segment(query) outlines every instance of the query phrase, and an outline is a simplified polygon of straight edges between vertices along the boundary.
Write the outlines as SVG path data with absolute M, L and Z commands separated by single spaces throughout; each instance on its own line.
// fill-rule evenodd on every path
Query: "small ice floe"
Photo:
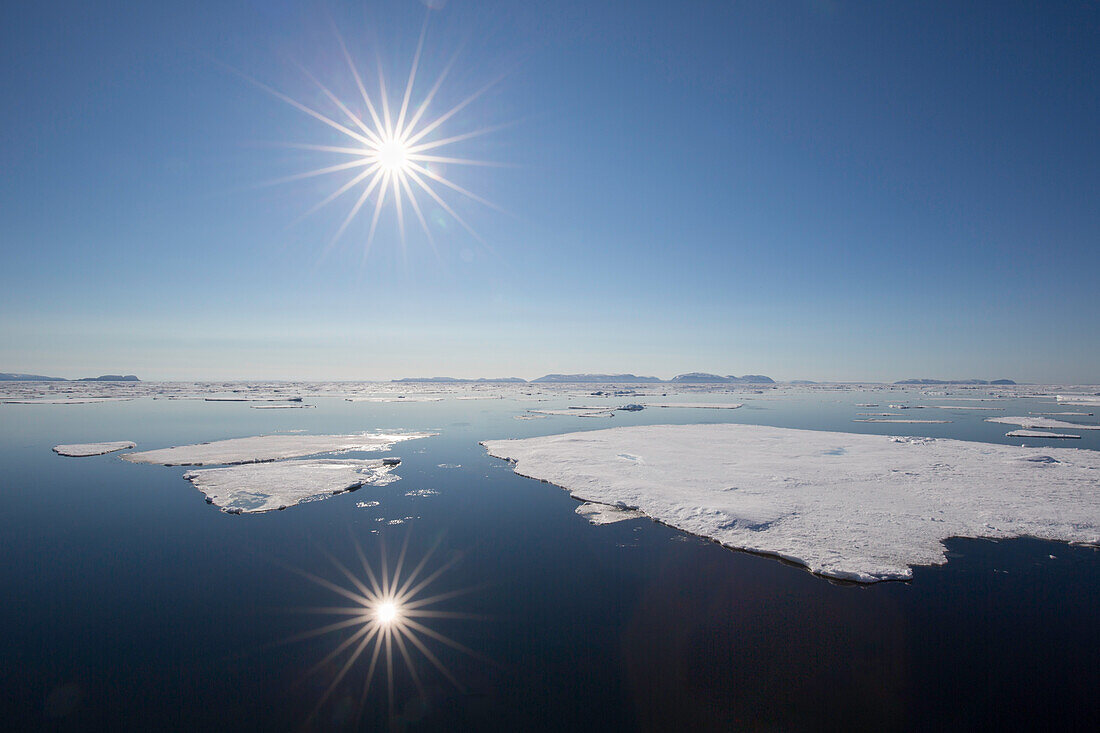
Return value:
M 864 412 L 860 412 L 855 414 L 858 416 L 870 416 L 879 417 L 900 416 L 900 413 L 887 412 L 877 413 Z
M 371 508 L 379 506 L 380 502 L 376 500 L 369 500 L 367 501 L 362 501 L 356 502 L 355 506 L 358 508 Z
M 877 403 L 855 403 L 855 407 L 868 408 L 878 407 L 880 405 Z
M 616 409 L 620 411 L 625 411 L 632 412 L 644 410 L 645 406 L 640 404 L 634 403 L 623 405 Z
M 404 494 L 407 497 L 421 497 L 436 496 L 439 492 L 432 489 L 421 489 L 409 491 Z
M 7 399 L 0 401 L 4 404 L 26 404 L 49 405 L 71 405 L 94 404 L 114 402 L 131 401 L 133 397 L 72 397 L 70 398 L 42 398 L 20 399 Z
M 938 409 L 959 410 L 972 411 L 996 411 L 1006 409 L 1002 407 L 979 406 L 957 405 L 931 405 L 927 407 Z
M 270 435 L 239 438 L 126 454 L 122 457 L 131 462 L 163 465 L 168 466 L 189 465 L 241 464 L 273 461 L 319 454 L 355 451 L 380 451 L 389 449 L 398 442 L 431 436 L 435 433 L 365 433 L 346 435 Z
M 440 463 L 442 464 L 437 464 L 437 468 L 450 469 L 461 468 L 461 464 L 454 464 Z
M 516 415 L 512 417 L 517 420 L 526 420 L 545 419 L 549 416 L 542 414 L 525 414 L 521 415 Z
M 1052 416 L 1092 416 L 1095 414 L 1091 412 L 1069 411 L 1064 411 L 1060 412 L 1029 412 L 1029 415 Z
M 543 416 L 563 416 L 593 418 L 598 417 L 609 418 L 613 417 L 613 408 L 569 408 L 565 409 L 558 409 L 532 410 L 529 412 Z
M 1093 406 L 1100 406 L 1100 395 L 1082 395 L 1076 394 L 1074 395 L 1057 395 L 1056 400 L 1058 403 L 1070 405 Z
M 575 512 L 594 525 L 605 525 L 643 517 L 644 514 L 634 509 L 598 503 L 585 502 L 576 507 Z
M 944 540 L 953 537 L 1002 539 L 1022 536 L 1092 545 L 1100 545 L 1100 494 L 1096 490 L 1100 451 L 1045 447 L 1042 453 L 1018 446 L 947 439 L 894 437 L 731 424 L 634 426 L 482 443 L 491 456 L 508 460 L 516 473 L 560 486 L 582 501 L 632 508 L 657 521 L 728 546 L 794 561 L 821 575 L 862 582 L 912 578 L 912 566 L 946 563 Z M 645 459 L 626 465 L 623 453 Z
M 253 409 L 283 409 L 306 408 L 311 408 L 315 405 L 303 403 L 287 403 L 285 404 L 252 404 L 248 406 Z
M 943 424 L 953 422 L 949 420 L 919 419 L 898 419 L 876 418 L 865 418 L 863 419 L 855 419 L 854 422 L 871 423 L 886 423 L 909 424 Z
M 1017 425 L 1023 428 L 1040 428 L 1086 430 L 1100 430 L 1100 424 L 1078 424 L 1045 417 L 1023 416 L 989 417 L 985 421 L 990 422 Z
M 102 455 L 117 451 L 135 448 L 136 444 L 131 441 L 114 441 L 97 443 L 58 445 L 53 447 L 53 451 L 63 456 L 74 457 L 84 457 Z
M 694 402 L 669 402 L 667 403 L 646 403 L 646 407 L 659 408 L 687 408 L 710 409 L 737 409 L 743 407 L 743 403 L 716 403 Z
M 256 513 L 283 509 L 300 503 L 322 499 L 369 484 L 379 486 L 398 479 L 389 472 L 393 469 L 379 460 L 314 459 L 310 460 L 288 460 L 190 471 L 182 476 L 205 494 L 207 501 L 228 513 Z
M 1029 438 L 1073 439 L 1080 439 L 1080 435 L 1065 434 L 1028 430 L 1016 430 L 1005 433 L 1006 437 Z

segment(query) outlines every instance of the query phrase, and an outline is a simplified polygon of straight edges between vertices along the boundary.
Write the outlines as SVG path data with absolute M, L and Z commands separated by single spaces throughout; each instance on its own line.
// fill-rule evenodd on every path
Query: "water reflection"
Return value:
M 461 693 L 466 690 L 431 647 L 440 644 L 482 660 L 477 652 L 427 625 L 429 619 L 481 619 L 478 615 L 438 608 L 437 604 L 475 590 L 468 588 L 432 593 L 430 588 L 462 558 L 456 554 L 431 571 L 426 572 L 441 540 L 436 541 L 410 571 L 408 553 L 409 537 L 407 533 L 391 573 L 384 540 L 379 538 L 379 568 L 372 567 L 358 541 L 352 540 L 360 568 L 354 572 L 329 552 L 321 550 L 340 576 L 339 582 L 293 567 L 287 568 L 348 601 L 350 605 L 310 607 L 296 610 L 318 615 L 343 618 L 286 639 L 287 643 L 329 635 L 339 640 L 327 655 L 306 671 L 305 678 L 311 678 L 335 664 L 339 666 L 308 717 L 310 721 L 321 711 L 339 685 L 361 659 L 366 665 L 365 677 L 356 708 L 357 719 L 361 716 L 375 677 L 384 669 L 387 691 L 387 707 L 390 720 L 394 718 L 395 675 L 402 673 L 395 658 L 416 687 L 420 700 L 427 699 L 420 667 L 425 659 Z

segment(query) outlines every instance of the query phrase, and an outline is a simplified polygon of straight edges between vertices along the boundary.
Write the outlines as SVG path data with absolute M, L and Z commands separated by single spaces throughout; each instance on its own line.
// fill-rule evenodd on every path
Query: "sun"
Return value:
M 375 615 L 379 623 L 387 626 L 392 623 L 397 619 L 398 611 L 396 604 L 392 602 L 385 602 L 378 605 L 375 611 Z
M 357 88 L 359 99 L 342 99 L 306 70 L 302 69 L 335 112 L 324 113 L 247 76 L 249 81 L 346 138 L 344 146 L 309 143 L 283 143 L 287 146 L 335 156 L 336 161 L 318 168 L 269 182 L 282 183 L 341 174 L 349 177 L 299 217 L 298 222 L 341 199 L 353 201 L 325 249 L 335 244 L 347 231 L 352 222 L 373 200 L 373 209 L 363 255 L 365 259 L 374 240 L 383 209 L 391 202 L 404 247 L 406 210 L 411 210 L 433 249 L 436 245 L 425 207 L 430 205 L 444 212 L 484 245 L 484 240 L 441 194 L 457 195 L 500 211 L 497 206 L 444 176 L 444 168 L 468 166 L 499 166 L 499 163 L 445 154 L 449 147 L 501 128 L 485 127 L 446 135 L 447 128 L 459 113 L 501 80 L 499 76 L 441 114 L 429 114 L 433 104 L 455 60 L 447 64 L 429 90 L 418 98 L 414 93 L 425 40 L 422 30 L 402 96 L 391 99 L 380 64 L 377 70 L 377 88 L 371 93 L 340 34 L 336 36 L 350 76 L 348 85 Z
M 361 565 L 362 577 L 328 553 L 324 553 L 349 585 L 340 584 L 290 566 L 286 568 L 349 601 L 351 605 L 313 607 L 305 610 L 341 619 L 287 639 L 283 643 L 294 642 L 343 631 L 348 634 L 320 661 L 307 672 L 306 676 L 331 669 L 330 665 L 343 656 L 342 663 L 310 715 L 311 720 L 332 695 L 358 660 L 370 657 L 359 701 L 360 714 L 377 671 L 384 669 L 390 715 L 394 714 L 395 661 L 401 660 L 422 698 L 426 695 L 415 654 L 426 661 L 460 691 L 465 689 L 431 647 L 436 643 L 480 659 L 481 655 L 428 625 L 433 619 L 480 619 L 477 615 L 438 609 L 436 604 L 471 592 L 473 587 L 438 593 L 428 593 L 429 587 L 457 562 L 459 555 L 430 572 L 426 572 L 427 565 L 440 542 L 440 538 L 410 571 L 406 563 L 409 534 L 403 545 L 392 572 L 388 567 L 384 542 L 381 546 L 381 567 L 378 573 L 368 562 L 360 545 L 355 542 L 355 550 Z
M 383 171 L 392 175 L 407 176 L 411 169 L 407 146 L 397 139 L 386 142 L 371 153 L 377 163 Z

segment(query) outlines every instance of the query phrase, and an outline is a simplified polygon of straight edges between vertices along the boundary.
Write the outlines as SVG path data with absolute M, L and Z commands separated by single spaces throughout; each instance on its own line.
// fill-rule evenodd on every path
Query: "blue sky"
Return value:
M 666 377 L 693 370 L 827 380 L 974 377 L 1100 383 L 1100 78 L 1100 5 L 1094 2 L 742 2 L 716 3 L 472 2 L 299 3 L 243 2 L 15 4 L 0 29 L 0 257 L 0 369 L 72 376 L 124 371 L 149 379 L 264 378 L 373 379 L 432 374 L 535 377 L 548 372 L 625 371 Z M 440 194 L 481 240 L 423 196 L 436 250 L 412 219 L 401 242 L 392 205 L 384 207 L 370 252 L 364 256 L 372 204 L 331 247 L 327 246 L 356 197 L 342 198 L 302 221 L 296 219 L 348 179 L 338 173 L 269 187 L 260 184 L 343 160 L 332 154 L 286 148 L 279 143 L 345 144 L 347 139 L 244 79 L 247 75 L 335 118 L 340 114 L 302 71 L 304 67 L 354 107 L 357 91 L 337 48 L 336 27 L 371 85 L 379 58 L 397 104 L 424 23 L 426 48 L 412 102 L 420 101 L 451 56 L 458 58 L 427 113 L 441 114 L 494 79 L 500 81 L 439 127 L 436 137 L 502 126 L 448 148 L 447 153 L 502 163 L 502 167 L 443 166 L 442 175 L 499 206 L 499 211 L 444 188 Z

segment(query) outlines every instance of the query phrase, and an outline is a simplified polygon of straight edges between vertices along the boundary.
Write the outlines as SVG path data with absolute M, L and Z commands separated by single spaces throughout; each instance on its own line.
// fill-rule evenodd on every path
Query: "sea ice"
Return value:
M 398 479 L 389 473 L 393 467 L 381 460 L 316 459 L 312 460 L 290 460 L 198 470 L 185 473 L 183 477 L 205 494 L 208 502 L 229 513 L 257 513 L 286 508 L 300 503 L 321 499 L 369 484 L 378 486 Z
M 58 445 L 53 447 L 53 451 L 63 456 L 74 457 L 86 457 L 107 454 L 116 451 L 135 448 L 136 444 L 130 441 L 116 441 L 114 442 L 107 442 L 84 444 L 78 444 Z
M 1093 406 L 1100 406 L 1100 395 L 1057 395 L 1056 399 L 1058 403 L 1070 405 Z
M 598 503 L 584 502 L 575 508 L 575 513 L 585 518 L 593 525 L 604 525 L 637 518 L 644 517 L 643 513 L 636 510 Z
M 854 422 L 873 423 L 889 423 L 912 424 L 943 424 L 950 423 L 953 421 L 947 420 L 938 420 L 930 419 L 926 420 L 920 419 L 890 419 L 866 418 L 864 419 L 855 419 Z
M 158 464 L 168 466 L 183 465 L 240 464 L 273 461 L 317 454 L 356 451 L 376 451 L 387 450 L 400 441 L 433 436 L 433 433 L 365 433 L 346 435 L 269 435 L 240 438 L 133 453 L 123 455 L 123 459 L 137 463 Z
M 1008 437 L 1041 438 L 1066 439 L 1080 439 L 1081 436 L 1069 434 L 1052 433 L 1039 431 L 1027 430 L 1015 430 L 1004 434 Z
M 1087 430 L 1100 430 L 1100 425 L 1078 424 L 1045 417 L 1021 416 L 1011 416 L 1007 417 L 999 417 L 987 418 L 986 422 L 991 422 L 1018 425 L 1024 428 L 1041 428 Z
M 675 402 L 673 403 L 646 403 L 646 407 L 659 408 L 688 408 L 711 409 L 735 409 L 743 407 L 743 403 L 725 403 L 681 402 Z
M 1046 447 L 1041 454 L 1030 448 L 944 439 L 893 437 L 730 424 L 628 427 L 483 443 L 490 455 L 511 460 L 517 473 L 561 486 L 581 500 L 637 509 L 654 519 L 693 534 L 708 537 L 730 547 L 778 556 L 803 564 L 817 574 L 864 582 L 912 577 L 912 566 L 946 563 L 943 540 L 952 537 L 1010 538 L 1023 535 L 1088 544 L 1100 544 L 1100 451 Z

